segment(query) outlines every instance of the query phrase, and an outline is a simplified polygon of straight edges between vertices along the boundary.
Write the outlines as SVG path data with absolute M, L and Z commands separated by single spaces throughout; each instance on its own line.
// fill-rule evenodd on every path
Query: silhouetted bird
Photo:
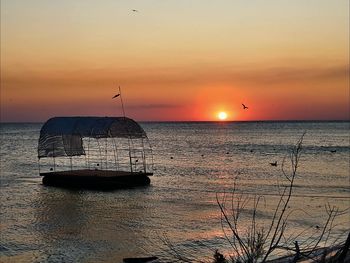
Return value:
M 120 94 L 116 94 L 116 95 L 111 98 L 113 99 L 117 97 L 121 95 Z
M 226 154 L 229 154 L 229 152 L 226 152 Z
M 201 157 L 204 157 L 204 154 L 202 154 Z
M 276 161 L 272 163 L 269 164 L 272 166 L 277 166 L 277 161 Z
M 320 229 L 320 226 L 316 225 L 315 227 L 316 229 Z
M 336 152 L 336 150 L 332 150 L 329 152 L 334 153 Z
M 173 159 L 173 157 L 170 157 L 170 159 Z
M 244 110 L 249 108 L 244 104 L 242 103 L 243 108 Z

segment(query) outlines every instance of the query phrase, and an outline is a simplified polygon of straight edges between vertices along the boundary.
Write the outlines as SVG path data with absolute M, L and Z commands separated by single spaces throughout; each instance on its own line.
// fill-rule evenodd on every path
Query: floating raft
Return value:
M 132 258 L 124 258 L 123 261 L 125 263 L 155 263 L 159 262 L 157 257 L 155 257 L 151 256 L 153 257 L 148 257 Z
M 43 176 L 43 184 L 49 186 L 53 186 L 73 188 L 101 189 L 114 189 L 127 188 L 139 186 L 146 186 L 150 184 L 149 176 L 153 176 L 153 173 L 133 172 L 118 171 L 104 170 L 94 170 L 82 169 L 84 170 L 60 171 L 54 172 L 40 173 L 41 176 Z
M 38 152 L 39 172 L 43 179 L 43 185 L 75 188 L 108 189 L 124 188 L 148 185 L 150 184 L 149 176 L 153 175 L 153 160 L 152 149 L 147 136 L 145 132 L 139 124 L 130 118 L 124 117 L 55 117 L 48 120 L 41 129 L 38 144 Z

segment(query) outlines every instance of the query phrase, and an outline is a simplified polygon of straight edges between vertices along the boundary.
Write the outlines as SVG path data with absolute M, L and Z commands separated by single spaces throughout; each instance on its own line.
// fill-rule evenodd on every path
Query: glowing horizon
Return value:
M 110 99 L 121 85 L 127 115 L 139 121 L 216 121 L 218 112 L 225 111 L 228 115 L 227 120 L 350 120 L 349 108 L 349 3 L 345 0 L 336 1 L 326 0 L 268 2 L 260 0 L 253 3 L 222 1 L 218 4 L 211 1 L 181 1 L 152 4 L 137 0 L 131 4 L 127 1 L 61 1 L 57 2 L 6 0 L 1 3 L 1 121 L 44 121 L 52 116 L 76 115 L 113 116 L 122 114 L 118 101 Z M 249 106 L 249 110 L 242 110 L 242 102 Z M 139 11 L 136 15 L 131 10 L 136 6 Z

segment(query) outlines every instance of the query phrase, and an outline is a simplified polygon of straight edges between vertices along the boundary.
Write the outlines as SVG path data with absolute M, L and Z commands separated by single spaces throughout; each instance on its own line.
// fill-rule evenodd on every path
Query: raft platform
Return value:
M 135 172 L 118 171 L 106 170 L 97 170 L 81 169 L 83 170 L 61 171 L 41 173 L 40 172 L 40 176 L 43 176 L 42 184 L 49 186 L 55 186 L 69 188 L 78 188 L 108 190 L 114 189 L 129 188 L 141 186 L 146 186 L 150 184 L 149 176 L 153 176 L 153 173 Z

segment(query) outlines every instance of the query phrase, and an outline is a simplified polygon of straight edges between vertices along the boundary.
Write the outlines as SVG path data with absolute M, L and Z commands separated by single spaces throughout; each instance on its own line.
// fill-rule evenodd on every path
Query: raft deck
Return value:
M 126 188 L 138 186 L 144 186 L 150 184 L 150 179 L 147 177 L 153 175 L 153 173 L 135 172 L 118 171 L 106 170 L 97 170 L 83 169 L 79 170 L 59 171 L 40 173 L 43 178 L 43 185 L 64 187 L 81 188 L 104 189 Z

